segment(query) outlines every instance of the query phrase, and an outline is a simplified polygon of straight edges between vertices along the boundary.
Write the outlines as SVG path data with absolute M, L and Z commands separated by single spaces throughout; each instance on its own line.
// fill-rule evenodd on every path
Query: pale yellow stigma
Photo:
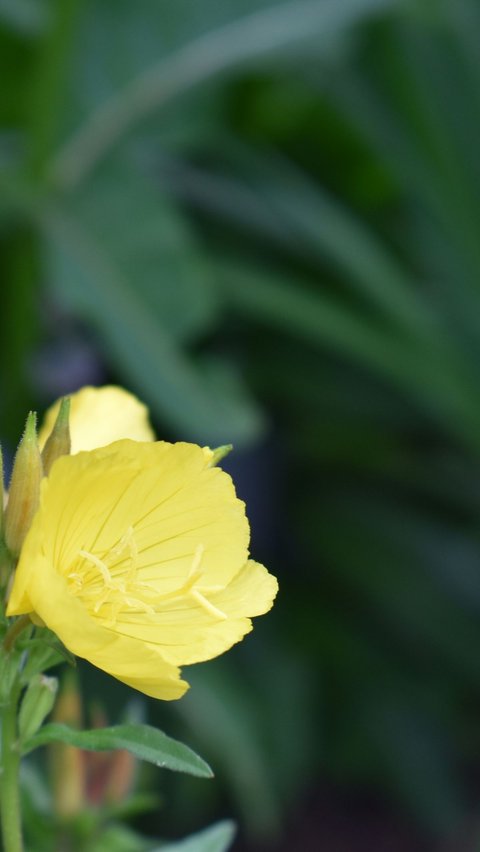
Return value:
M 227 620 L 226 614 L 212 604 L 205 597 L 198 588 L 190 587 L 189 592 L 192 597 L 212 616 L 221 620 Z M 201 544 L 197 546 L 192 564 L 187 581 L 192 578 L 200 579 L 203 573 L 199 570 L 205 547 Z M 212 592 L 219 590 L 215 587 L 204 587 L 203 591 Z
M 192 589 L 190 593 L 193 598 L 211 615 L 215 618 L 222 620 L 227 620 L 227 615 L 222 611 L 209 602 L 204 596 L 198 589 Z

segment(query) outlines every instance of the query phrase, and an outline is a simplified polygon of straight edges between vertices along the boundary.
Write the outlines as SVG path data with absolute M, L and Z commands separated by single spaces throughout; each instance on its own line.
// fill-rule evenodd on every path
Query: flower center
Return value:
M 227 618 L 226 614 L 212 604 L 204 595 L 221 590 L 223 586 L 199 586 L 198 582 L 202 576 L 201 563 L 204 551 L 203 543 L 197 546 L 185 581 L 174 591 L 162 594 L 151 584 L 138 581 L 138 551 L 133 528 L 129 527 L 127 531 L 119 541 L 102 559 L 90 552 L 82 549 L 77 552 L 81 563 L 67 575 L 70 590 L 74 595 L 79 596 L 88 608 L 102 619 L 106 619 L 107 626 L 114 626 L 121 612 L 127 612 L 156 620 L 166 602 L 184 598 L 192 599 L 214 618 L 223 620 Z

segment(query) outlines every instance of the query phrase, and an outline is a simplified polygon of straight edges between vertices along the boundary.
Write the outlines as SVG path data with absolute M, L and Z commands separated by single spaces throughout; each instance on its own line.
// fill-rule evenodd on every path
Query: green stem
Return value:
M 2 728 L 1 732 L 2 750 L 1 755 L 0 806 L 1 826 L 4 852 L 22 852 L 23 848 L 21 824 L 19 782 L 20 753 L 17 747 L 17 709 L 20 690 L 16 683 L 12 690 L 9 703 L 4 706 L 2 713 Z

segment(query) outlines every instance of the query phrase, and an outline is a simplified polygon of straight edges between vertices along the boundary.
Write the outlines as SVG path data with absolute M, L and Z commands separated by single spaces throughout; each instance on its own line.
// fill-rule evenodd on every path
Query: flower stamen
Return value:
M 101 574 L 105 584 L 109 588 L 114 588 L 113 578 L 105 562 L 101 560 L 93 554 L 83 550 L 80 550 L 79 553 L 80 556 L 92 564 L 99 570 Z
M 193 589 L 190 591 L 190 595 L 211 615 L 221 620 L 227 620 L 227 615 L 222 611 L 216 607 L 209 601 L 205 598 L 203 594 L 197 589 Z
M 205 548 L 202 543 L 198 544 L 195 550 L 190 568 L 183 584 L 170 592 L 160 593 L 151 583 L 136 582 L 138 567 L 138 549 L 133 528 L 129 527 L 118 543 L 107 552 L 103 559 L 86 550 L 79 550 L 78 555 L 97 570 L 103 583 L 103 589 L 99 590 L 97 581 L 89 580 L 80 570 L 72 571 L 68 576 L 73 594 L 79 594 L 91 606 L 94 614 L 98 615 L 107 604 L 110 608 L 108 624 L 114 626 L 122 609 L 127 608 L 154 617 L 159 614 L 162 603 L 184 597 L 190 597 L 215 619 L 227 620 L 226 614 L 211 603 L 204 595 L 222 590 L 222 586 L 199 586 L 198 582 L 204 574 L 201 564 Z M 118 567 L 124 560 L 123 555 L 126 549 L 129 553 L 129 567 L 118 576 Z

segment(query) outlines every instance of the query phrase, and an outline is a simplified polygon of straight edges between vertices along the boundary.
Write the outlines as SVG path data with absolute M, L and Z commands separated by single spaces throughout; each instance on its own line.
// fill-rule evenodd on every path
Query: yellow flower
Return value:
M 264 567 L 248 559 L 249 528 L 243 504 L 236 496 L 230 476 L 211 464 L 211 453 L 193 444 L 123 440 L 58 459 L 42 483 L 40 506 L 23 545 L 6 614 L 32 613 L 54 631 L 71 651 L 133 687 L 159 699 L 179 698 L 189 686 L 180 677 L 180 666 L 199 662 L 220 655 L 252 629 L 250 618 L 270 610 L 278 585 Z
M 70 396 L 70 429 L 72 454 L 82 450 L 89 450 L 109 444 L 119 439 L 128 438 L 138 441 L 154 441 L 154 434 L 149 422 L 147 408 L 135 397 L 120 387 L 106 386 L 99 388 L 87 386 Z M 42 449 L 54 425 L 60 406 L 59 400 L 46 411 L 46 413 L 39 435 L 39 444 Z

